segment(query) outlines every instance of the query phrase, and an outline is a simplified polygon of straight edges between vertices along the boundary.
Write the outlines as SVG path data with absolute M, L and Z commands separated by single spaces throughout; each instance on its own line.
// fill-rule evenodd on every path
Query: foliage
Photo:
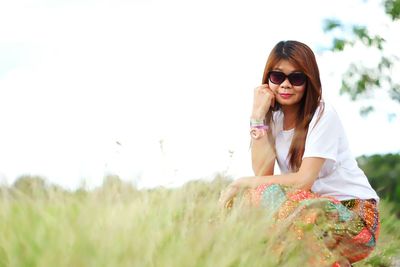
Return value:
M 33 192 L 14 194 L 15 188 L 1 188 L 0 202 L 0 266 L 119 266 L 205 266 L 307 266 L 307 251 L 303 241 L 294 239 L 286 244 L 288 250 L 280 261 L 271 244 L 274 233 L 266 230 L 272 222 L 263 209 L 249 209 L 238 200 L 230 211 L 223 211 L 216 205 L 219 193 L 229 182 L 228 178 L 220 176 L 212 181 L 192 181 L 178 188 L 158 188 L 137 190 L 133 185 L 122 181 L 116 175 L 105 179 L 102 187 L 90 191 L 82 189 L 72 192 L 54 190 L 50 185 L 45 188 L 46 194 L 37 194 Z M 391 205 L 384 200 L 381 204 L 382 221 L 381 238 L 377 248 L 370 257 L 354 266 L 390 266 L 393 256 L 398 254 L 400 246 L 399 220 L 391 214 Z
M 400 83 L 391 77 L 395 77 L 393 70 L 393 66 L 400 60 L 394 55 L 387 54 L 386 49 L 386 41 L 384 37 L 379 34 L 370 33 L 367 27 L 363 25 L 347 25 L 336 19 L 327 19 L 324 23 L 323 30 L 333 35 L 332 45 L 330 50 L 336 52 L 343 51 L 348 48 L 352 48 L 358 45 L 365 47 L 371 52 L 377 52 L 381 56 L 375 67 L 367 67 L 361 62 L 355 62 L 351 63 L 348 69 L 344 74 L 342 78 L 342 84 L 340 93 L 349 95 L 352 100 L 370 98 L 374 95 L 373 92 L 386 87 L 389 95 L 394 101 L 400 103 Z M 395 23 L 400 17 L 400 0 L 384 0 L 383 7 L 386 13 Z M 372 111 L 373 107 L 370 105 L 364 107 L 360 110 L 361 114 L 365 115 Z
M 376 189 L 379 196 L 396 204 L 395 209 L 400 216 L 400 154 L 393 154 L 389 154 L 381 155 L 362 156 L 357 159 L 359 165 L 363 170 L 369 179 L 372 186 Z
M 24 175 L 20 177 L 14 182 L 13 187 L 24 193 L 28 194 L 32 194 L 35 192 L 40 191 L 44 191 L 47 187 L 45 179 L 39 176 L 34 176 Z
M 49 192 L 58 193 L 62 194 L 66 191 L 59 186 L 57 186 L 50 183 L 43 177 L 35 175 L 22 175 L 16 179 L 12 186 L 11 190 L 12 194 L 22 194 L 26 197 L 32 198 L 41 197 L 48 197 Z
M 384 2 L 385 12 L 390 16 L 392 20 L 395 20 L 400 18 L 400 0 L 385 0 Z

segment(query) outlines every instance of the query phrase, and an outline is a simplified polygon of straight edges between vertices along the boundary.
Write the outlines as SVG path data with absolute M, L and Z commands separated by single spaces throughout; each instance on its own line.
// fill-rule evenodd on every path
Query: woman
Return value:
M 291 229 L 297 231 L 300 236 L 305 234 L 299 229 L 297 221 L 303 220 L 319 229 L 313 231 L 316 240 L 324 240 L 318 246 L 320 253 L 315 253 L 312 261 L 315 266 L 346 266 L 367 257 L 374 248 L 379 232 L 379 216 L 377 206 L 379 198 L 370 185 L 367 178 L 356 162 L 350 151 L 346 136 L 338 115 L 332 107 L 322 101 L 322 91 L 319 71 L 314 53 L 307 45 L 296 41 L 280 41 L 272 50 L 267 61 L 261 86 L 255 88 L 253 107 L 250 122 L 252 165 L 255 176 L 240 178 L 231 183 L 221 195 L 220 202 L 225 206 L 229 206 L 239 190 L 246 189 L 252 191 L 251 202 L 274 210 L 275 218 Z M 281 171 L 281 175 L 274 175 L 274 165 L 276 161 Z

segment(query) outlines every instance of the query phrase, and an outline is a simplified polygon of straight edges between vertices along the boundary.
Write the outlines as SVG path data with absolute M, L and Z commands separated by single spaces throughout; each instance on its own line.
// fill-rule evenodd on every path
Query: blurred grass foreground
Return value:
M 119 266 L 186 266 L 210 267 L 259 266 L 307 266 L 308 249 L 300 240 L 288 239 L 287 248 L 279 259 L 272 247 L 273 234 L 267 231 L 270 220 L 269 216 L 261 209 L 245 207 L 239 200 L 230 211 L 222 211 L 217 204 L 220 191 L 230 182 L 228 178 L 217 175 L 212 181 L 191 181 L 178 188 L 170 188 L 138 189 L 114 176 L 105 179 L 102 187 L 90 191 L 82 189 L 70 192 L 49 184 L 39 177 L 27 177 L 19 179 L 13 186 L 2 186 L 0 193 L 0 266 L 75 266 Z M 370 257 L 354 266 L 395 266 L 400 250 L 400 223 L 393 211 L 393 204 L 383 199 L 380 204 L 382 229 L 377 248 Z

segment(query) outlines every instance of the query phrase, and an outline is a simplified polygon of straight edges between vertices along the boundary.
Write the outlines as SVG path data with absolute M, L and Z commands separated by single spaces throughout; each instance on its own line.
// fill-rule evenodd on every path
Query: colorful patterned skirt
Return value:
M 323 197 L 308 191 L 298 190 L 275 184 L 264 184 L 251 191 L 249 196 L 252 203 L 267 209 L 274 219 L 274 233 L 281 233 L 280 238 L 282 245 L 290 232 L 297 239 L 307 241 L 308 251 L 311 251 L 308 265 L 317 266 L 348 266 L 352 263 L 365 259 L 375 248 L 380 226 L 378 209 L 376 199 L 355 199 L 340 201 L 330 197 Z

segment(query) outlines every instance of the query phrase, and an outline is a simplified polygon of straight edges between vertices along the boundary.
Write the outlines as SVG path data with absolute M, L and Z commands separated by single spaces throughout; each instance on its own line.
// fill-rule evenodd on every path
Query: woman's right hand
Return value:
M 251 118 L 260 120 L 264 119 L 270 107 L 275 105 L 275 95 L 271 89 L 269 88 L 268 84 L 262 84 L 254 89 L 253 109 L 252 112 Z

